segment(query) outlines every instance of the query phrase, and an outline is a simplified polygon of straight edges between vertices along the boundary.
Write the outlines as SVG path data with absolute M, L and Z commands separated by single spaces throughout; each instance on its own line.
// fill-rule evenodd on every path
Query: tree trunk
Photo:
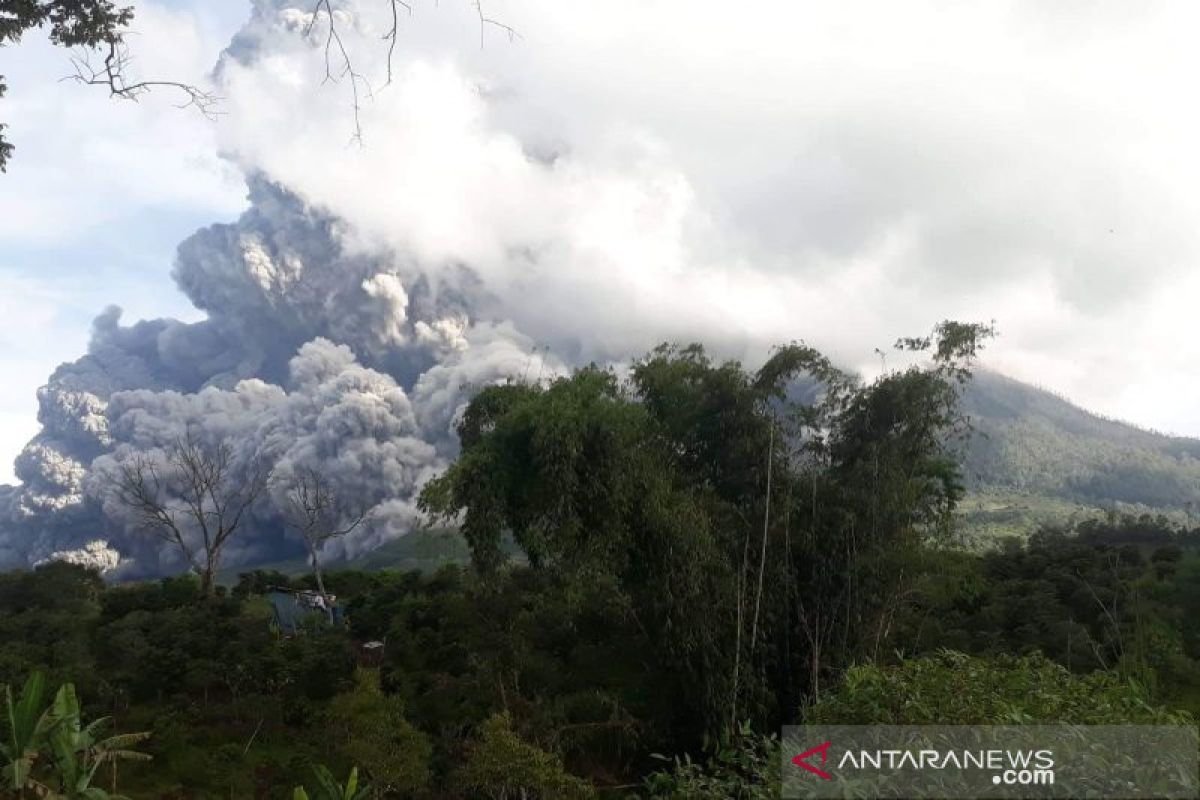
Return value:
M 329 603 L 329 598 L 323 580 L 323 576 L 320 568 L 317 548 L 310 543 L 309 545 L 311 565 L 319 593 L 328 607 Z

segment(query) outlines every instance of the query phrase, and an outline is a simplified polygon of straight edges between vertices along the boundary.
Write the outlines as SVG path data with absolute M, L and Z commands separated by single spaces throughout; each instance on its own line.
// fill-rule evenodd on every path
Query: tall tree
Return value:
M 326 477 L 317 469 L 305 468 L 281 479 L 281 512 L 286 524 L 300 533 L 307 547 L 310 563 L 321 597 L 328 603 L 328 598 L 319 559 L 320 548 L 329 540 L 347 535 L 357 528 L 367 517 L 367 508 L 352 507 L 334 488 Z
M 944 323 L 929 337 L 900 340 L 900 349 L 929 353 L 932 360 L 864 384 L 803 343 L 781 347 L 754 373 L 735 362 L 713 363 L 701 346 L 661 346 L 635 365 L 627 382 L 593 366 L 546 388 L 516 385 L 486 388 L 470 403 L 459 429 L 463 453 L 446 473 L 426 486 L 420 501 L 429 513 L 460 518 L 478 567 L 488 572 L 499 563 L 501 538 L 509 533 L 534 566 L 582 576 L 598 569 L 616 577 L 641 623 L 662 648 L 659 655 L 711 733 L 748 718 L 777 721 L 820 691 L 822 676 L 874 651 L 886 638 L 897 595 L 905 589 L 904 559 L 916 544 L 944 529 L 962 492 L 950 444 L 964 422 L 955 407 L 976 351 L 992 332 L 987 326 Z
M 178 548 L 193 571 L 200 577 L 202 592 L 207 596 L 212 594 L 215 578 L 226 544 L 246 523 L 248 512 L 265 489 L 267 473 L 260 460 L 253 457 L 243 463 L 235 459 L 234 450 L 227 441 L 205 442 L 190 430 L 160 451 L 127 453 L 117 459 L 110 495 L 122 506 L 129 510 L 140 528 L 163 539 Z

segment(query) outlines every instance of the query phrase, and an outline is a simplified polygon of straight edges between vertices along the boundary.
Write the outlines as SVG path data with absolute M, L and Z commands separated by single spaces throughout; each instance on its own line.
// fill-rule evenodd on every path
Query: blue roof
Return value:
M 340 626 L 343 622 L 342 609 L 334 602 L 327 607 L 321 595 L 315 592 L 278 589 L 270 589 L 266 595 L 272 607 L 276 623 L 283 632 L 293 635 L 321 620 Z

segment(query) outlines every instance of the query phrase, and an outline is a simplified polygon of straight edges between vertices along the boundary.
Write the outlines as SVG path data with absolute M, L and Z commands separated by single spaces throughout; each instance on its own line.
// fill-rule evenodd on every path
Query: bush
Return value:
M 593 790 L 587 783 L 567 773 L 558 757 L 522 740 L 513 730 L 510 716 L 506 712 L 492 716 L 480 726 L 478 738 L 469 746 L 468 757 L 452 777 L 452 786 L 466 796 L 491 798 L 498 800 L 515 797 L 570 800 L 593 797 Z
M 909 659 L 895 666 L 861 665 L 848 669 L 839 688 L 816 703 L 806 716 L 806 722 L 844 725 L 1001 724 L 1056 723 L 1087 724 L 1171 724 L 1190 720 L 1184 712 L 1171 712 L 1149 705 L 1144 687 L 1102 671 L 1079 676 L 1040 655 L 976 657 L 945 649 L 930 657 Z

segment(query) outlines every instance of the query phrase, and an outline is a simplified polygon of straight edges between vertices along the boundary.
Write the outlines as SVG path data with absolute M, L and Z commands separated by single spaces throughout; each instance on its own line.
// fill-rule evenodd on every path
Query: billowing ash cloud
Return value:
M 1021 377 L 1065 376 L 1056 387 L 1095 402 L 1114 371 L 1187 404 L 1197 350 L 1193 315 L 1196 196 L 1175 178 L 1194 166 L 1193 127 L 1179 126 L 1175 91 L 1147 92 L 1177 70 L 1148 43 L 1195 27 L 1168 13 L 1089 9 L 1085 20 L 1045 12 L 1041 4 L 835 3 L 819 7 L 664 0 L 656 3 L 510 0 L 494 11 L 523 33 L 516 46 L 479 22 L 470 2 L 417 3 L 402 24 L 390 85 L 384 85 L 388 3 L 334 0 L 341 37 L 372 86 L 360 85 L 363 146 L 348 144 L 355 126 L 348 79 L 325 82 L 326 22 L 308 28 L 310 5 L 282 0 L 254 0 L 251 17 L 221 56 L 215 72 L 225 111 L 216 128 L 222 154 L 246 177 L 250 206 L 238 220 L 201 229 L 180 245 L 172 276 L 204 321 L 148 320 L 124 326 L 115 307 L 98 316 L 87 354 L 55 371 L 38 394 L 41 431 L 17 458 L 18 487 L 0 487 L 0 566 L 26 565 L 106 540 L 124 558 L 115 573 L 139 574 L 179 568 L 174 554 L 129 528 L 120 511 L 104 501 L 104 469 L 125 450 L 155 451 L 186 428 L 232 441 L 275 466 L 278 480 L 229 558 L 238 564 L 296 549 L 272 508 L 288 473 L 319 467 L 355 505 L 373 509 L 371 522 L 338 547 L 354 553 L 411 529 L 414 494 L 456 452 L 453 424 L 470 392 L 493 381 L 546 379 L 572 364 L 621 360 L 662 340 L 702 340 L 751 359 L 771 344 L 807 336 L 846 363 L 943 318 L 997 319 L 1006 336 L 989 354 Z M 1117 62 L 1080 31 L 1132 54 Z
M 0 568 L 116 550 L 118 576 L 182 569 L 180 553 L 140 531 L 108 490 L 116 461 L 135 451 L 153 460 L 184 433 L 234 444 L 238 460 L 261 459 L 274 470 L 270 491 L 254 512 L 251 529 L 228 545 L 227 564 L 246 564 L 296 551 L 276 511 L 291 474 L 318 469 L 348 505 L 370 511 L 367 522 L 329 549 L 351 555 L 410 531 L 416 519 L 415 496 L 458 450 L 453 428 L 469 396 L 481 386 L 505 380 L 541 381 L 563 372 L 567 363 L 623 358 L 659 340 L 698 334 L 737 339 L 745 307 L 771 295 L 773 285 L 736 269 L 708 270 L 698 257 L 709 231 L 682 174 L 640 135 L 614 131 L 577 146 L 559 148 L 495 123 L 489 90 L 476 75 L 415 49 L 398 52 L 394 83 L 362 108 L 368 146 L 346 148 L 343 134 L 352 121 L 344 89 L 322 92 L 324 23 L 305 35 L 307 13 L 278 0 L 256 0 L 251 18 L 223 55 L 216 71 L 228 108 L 220 132 L 227 155 L 246 175 L 249 206 L 237 221 L 203 228 L 180 244 L 172 274 L 177 285 L 206 318 L 193 324 L 163 318 L 123 325 L 117 307 L 97 317 L 87 355 L 60 367 L 39 392 L 41 430 L 16 460 L 20 486 L 0 488 Z M 378 7 L 342 2 L 337 22 L 368 70 L 381 71 Z
M 227 564 L 246 564 L 294 552 L 296 545 L 278 519 L 274 502 L 298 470 L 318 469 L 348 506 L 369 511 L 368 521 L 344 540 L 329 543 L 330 554 L 353 555 L 410 531 L 417 520 L 414 496 L 457 450 L 452 425 L 473 389 L 502 380 L 547 378 L 563 370 L 508 322 L 473 319 L 473 308 L 483 304 L 478 282 L 465 267 L 431 275 L 381 250 L 369 256 L 347 250 L 343 224 L 258 174 L 248 179 L 251 208 L 236 222 L 202 229 L 180 245 L 174 275 L 181 289 L 209 318 L 197 324 L 158 319 L 122 326 L 119 309 L 109 308 L 96 319 L 88 354 L 57 369 L 39 395 L 41 430 L 15 462 L 21 486 L 0 488 L 0 566 L 12 567 L 59 559 L 94 564 L 119 575 L 152 574 L 184 567 L 178 552 L 135 529 L 129 514 L 107 492 L 116 460 L 133 451 L 158 459 L 172 442 L 186 434 L 233 445 L 237 459 L 259 458 L 273 469 L 272 490 L 256 510 L 250 530 L 228 546 Z

